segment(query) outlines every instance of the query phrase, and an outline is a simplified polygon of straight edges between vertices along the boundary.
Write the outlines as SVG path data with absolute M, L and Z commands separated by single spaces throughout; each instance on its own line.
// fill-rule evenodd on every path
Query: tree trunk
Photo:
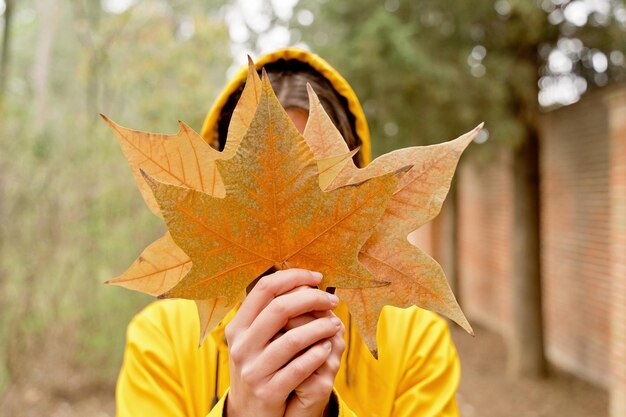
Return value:
M 39 15 L 45 17 L 41 21 L 35 46 L 34 61 L 32 70 L 33 100 L 34 119 L 37 120 L 36 125 L 40 131 L 35 133 L 41 133 L 45 128 L 49 112 L 48 109 L 48 98 L 50 65 L 55 36 L 60 13 L 60 6 L 57 0 L 38 0 L 37 7 Z
M 528 136 L 522 145 L 515 149 L 513 165 L 514 175 L 514 216 L 512 274 L 512 325 L 509 343 L 508 368 L 509 374 L 514 377 L 542 377 L 546 375 L 546 363 L 544 353 L 540 258 L 539 156 L 538 131 L 530 127 Z
M 2 46 L 0 66 L 0 103 L 5 94 L 6 82 L 8 75 L 10 48 L 10 37 L 14 4 L 14 0 L 5 0 L 4 23 L 2 42 Z
M 13 9 L 14 5 L 13 0 L 5 0 L 4 25 L 2 40 L 0 59 L 0 124 L 2 124 L 3 104 L 5 94 L 8 69 L 10 41 L 10 30 L 12 23 Z M 0 227 L 0 311 L 5 312 L 7 308 L 8 301 L 7 296 L 8 291 L 7 288 L 7 273 L 5 269 L 4 246 L 7 239 L 6 232 L 4 227 Z M 7 204 L 6 191 L 6 173 L 7 171 L 4 153 L 2 148 L 4 135 L 0 131 L 0 219 L 6 219 Z M 7 322 L 0 317 L 0 324 L 3 328 L 0 332 L 0 337 L 4 338 L 6 335 L 4 329 Z

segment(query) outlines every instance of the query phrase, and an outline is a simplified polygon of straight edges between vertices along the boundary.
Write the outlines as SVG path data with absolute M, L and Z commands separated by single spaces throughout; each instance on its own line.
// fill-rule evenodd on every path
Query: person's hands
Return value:
M 341 321 L 330 311 L 303 315 L 290 320 L 286 328 L 288 330 L 303 325 L 320 317 L 330 317 L 335 323 L 339 323 L 339 331 L 330 339 L 332 344 L 331 348 L 331 352 L 325 362 L 295 389 L 294 395 L 289 399 L 284 417 L 318 417 L 322 416 L 327 405 L 333 388 L 335 378 L 340 366 L 341 357 L 345 348 L 345 343 L 343 339 L 345 328 Z
M 314 287 L 321 281 L 321 274 L 299 269 L 290 269 L 263 277 L 246 298 L 234 318 L 226 327 L 226 338 L 229 346 L 231 385 L 226 405 L 227 417 L 259 417 L 284 416 L 289 394 L 303 384 L 307 393 L 312 391 L 305 388 L 310 385 L 309 377 L 322 366 L 331 355 L 333 344 L 330 340 L 341 330 L 341 324 L 326 314 L 299 326 L 294 326 L 279 338 L 273 337 L 288 325 L 289 320 L 309 312 L 326 312 L 337 305 L 338 297 L 313 288 L 307 288 L 296 291 L 291 290 L 303 286 Z

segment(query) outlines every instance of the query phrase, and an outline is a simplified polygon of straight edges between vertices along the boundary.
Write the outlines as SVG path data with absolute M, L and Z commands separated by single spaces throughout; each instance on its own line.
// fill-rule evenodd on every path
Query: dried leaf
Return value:
M 168 183 L 198 190 L 217 196 L 224 196 L 223 182 L 217 173 L 214 161 L 220 157 L 220 152 L 208 146 L 201 137 L 183 122 L 179 122 L 180 127 L 178 133 L 171 135 L 155 134 L 128 129 L 116 124 L 102 114 L 101 116 L 108 123 L 118 138 L 124 153 L 129 162 L 132 171 L 145 202 L 154 214 L 161 217 L 158 206 L 148 186 L 141 176 L 140 169 L 152 176 Z
M 153 134 L 124 128 L 116 124 L 105 116 L 101 115 L 117 135 L 146 204 L 158 216 L 162 216 L 152 193 L 140 172 L 142 170 L 162 181 L 195 189 L 217 197 L 223 197 L 225 193 L 223 184 L 215 165 L 215 159 L 227 159 L 233 156 L 254 115 L 260 94 L 260 79 L 254 69 L 254 64 L 249 58 L 249 71 L 246 84 L 241 96 L 240 103 L 233 112 L 233 118 L 229 128 L 228 141 L 223 152 L 217 152 L 207 145 L 199 135 L 181 121 L 179 133 L 172 135 Z M 140 256 L 125 273 L 107 283 L 157 296 L 173 288 L 191 268 L 191 260 L 172 240 L 170 234 L 166 233 L 163 237 L 146 248 Z M 213 299 L 209 300 L 195 300 L 199 310 L 201 344 L 209 330 L 222 320 L 229 309 L 224 308 L 224 299 Z M 190 174 L 191 169 L 195 169 L 196 175 Z
M 248 74 L 245 86 L 238 103 L 233 112 L 229 126 L 223 159 L 229 159 L 234 155 L 250 125 L 257 107 L 261 94 L 261 81 L 255 69 L 254 64 L 248 55 Z
M 254 65 L 250 59 L 249 64 L 250 68 L 246 84 L 241 96 L 240 103 L 233 112 L 232 122 L 229 126 L 228 140 L 222 153 L 207 145 L 203 138 L 183 122 L 179 122 L 179 132 L 173 135 L 155 134 L 125 128 L 113 122 L 104 115 L 100 115 L 110 126 L 118 138 L 146 204 L 157 216 L 161 217 L 158 206 L 149 188 L 139 172 L 142 170 L 153 178 L 166 183 L 196 190 L 218 197 L 224 197 L 223 184 L 215 165 L 215 160 L 231 158 L 235 153 L 247 129 L 256 109 L 260 92 L 260 79 L 254 69 Z
M 319 184 L 321 189 L 326 190 L 328 189 L 331 182 L 341 173 L 352 158 L 359 151 L 359 147 L 354 150 L 334 156 L 318 159 L 317 162 L 319 178 Z M 311 143 L 310 139 L 307 143 Z
M 227 305 L 226 299 L 222 298 L 213 298 L 206 300 L 195 300 L 198 312 L 200 327 L 200 335 L 199 346 L 201 346 L 208 335 L 213 328 L 218 325 L 230 310 L 232 306 Z M 242 294 L 239 298 L 243 299 L 246 294 Z
M 482 125 L 453 141 L 431 146 L 406 148 L 386 154 L 376 159 L 363 170 L 354 165 L 345 142 L 322 107 L 316 95 L 309 85 L 310 113 L 304 136 L 318 159 L 318 168 L 320 172 L 320 186 L 327 190 L 363 181 L 374 176 L 381 175 L 408 164 L 412 168 L 402 177 L 389 203 L 374 232 L 360 251 L 359 259 L 376 278 L 390 282 L 389 286 L 377 288 L 349 289 L 338 289 L 337 294 L 346 302 L 364 340 L 374 355 L 376 355 L 376 331 L 379 315 L 385 304 L 400 307 L 417 306 L 446 315 L 472 334 L 472 330 L 456 301 L 443 271 L 436 261 L 408 242 L 407 235 L 438 215 L 449 188 L 451 180 L 459 158 L 463 151 L 479 131 Z M 336 168 L 344 162 L 342 170 Z
M 188 272 L 191 268 L 191 258 L 176 245 L 169 232 L 162 237 L 148 246 L 126 272 L 118 277 L 107 281 L 107 283 L 121 286 L 133 290 L 157 296 L 167 291 L 176 285 Z
M 456 303 L 441 269 L 433 259 L 408 243 L 406 236 L 439 213 L 461 153 L 481 127 L 451 142 L 433 146 L 409 148 L 384 155 L 361 170 L 351 161 L 355 151 L 350 151 L 312 92 L 310 117 L 303 138 L 298 133 L 273 93 L 267 79 L 260 82 L 250 60 L 248 80 L 231 122 L 225 152 L 219 153 L 198 142 L 199 136 L 182 124 L 178 135 L 153 135 L 121 128 L 106 119 L 116 132 L 135 175 L 142 169 L 146 180 L 138 181 L 146 202 L 157 213 L 162 213 L 172 236 L 167 235 L 147 248 L 126 273 L 110 282 L 155 294 L 163 290 L 161 297 L 182 297 L 196 300 L 201 323 L 201 340 L 235 303 L 243 299 L 246 285 L 270 268 L 299 267 L 318 270 L 325 275 L 321 287 L 338 286 L 338 295 L 346 301 L 359 329 L 371 350 L 376 351 L 375 331 L 380 309 L 389 304 L 404 307 L 414 304 L 447 315 L 471 332 L 471 328 Z M 173 278 L 187 268 L 192 265 L 183 279 Z M 215 183 L 207 187 L 204 178 L 212 178 Z M 175 164 L 171 160 L 185 161 L 185 167 Z M 197 174 L 188 178 L 189 167 Z M 153 193 L 147 197 L 147 185 Z M 405 172 L 398 181 L 400 171 Z
M 371 233 L 371 225 L 376 223 L 397 183 L 396 173 L 372 179 L 361 184 L 342 188 L 326 193 L 319 189 L 316 166 L 312 153 L 278 101 L 266 79 L 255 116 L 234 157 L 226 161 L 216 161 L 226 186 L 226 197 L 220 200 L 200 192 L 159 182 L 146 176 L 158 202 L 174 241 L 191 257 L 193 266 L 187 276 L 163 296 L 202 299 L 224 296 L 231 306 L 250 282 L 272 266 L 281 269 L 296 267 L 317 270 L 325 274 L 321 286 L 354 288 L 377 285 L 369 273 L 357 260 L 358 250 Z

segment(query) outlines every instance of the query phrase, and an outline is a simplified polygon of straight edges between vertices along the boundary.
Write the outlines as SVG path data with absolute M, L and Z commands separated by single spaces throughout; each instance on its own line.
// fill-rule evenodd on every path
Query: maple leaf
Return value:
M 144 200 L 148 206 L 157 216 L 161 216 L 152 192 L 140 172 L 141 171 L 160 181 L 193 189 L 218 197 L 223 197 L 225 192 L 221 178 L 216 168 L 215 161 L 230 159 L 235 153 L 254 115 L 261 90 L 260 79 L 254 69 L 254 64 L 249 57 L 249 71 L 246 83 L 239 102 L 234 110 L 228 132 L 228 139 L 224 151 L 220 152 L 207 145 L 203 138 L 183 122 L 179 120 L 179 131 L 174 135 L 157 134 L 124 128 L 102 114 L 100 115 L 109 125 L 118 138 L 123 152 L 128 161 Z
M 372 232 L 372 227 L 380 217 L 398 181 L 396 172 L 324 193 L 319 187 L 316 162 L 310 149 L 291 121 L 274 94 L 266 76 L 262 84 L 262 91 L 255 115 L 234 156 L 229 160 L 215 160 L 227 190 L 224 198 L 216 198 L 195 190 L 163 183 L 144 175 L 153 191 L 174 241 L 192 260 L 192 269 L 177 285 L 161 297 L 179 297 L 193 299 L 225 297 L 232 306 L 250 282 L 271 267 L 282 269 L 296 267 L 320 271 L 324 276 L 320 287 L 358 288 L 385 284 L 374 280 L 368 270 L 359 263 L 357 257 L 359 249 Z
M 101 115 L 112 129 L 118 138 L 146 204 L 157 216 L 162 217 L 151 190 L 141 174 L 142 170 L 149 175 L 161 181 L 194 189 L 216 197 L 224 197 L 225 190 L 214 160 L 232 158 L 254 114 L 260 93 L 260 79 L 254 70 L 254 65 L 250 59 L 249 63 L 250 69 L 246 85 L 242 93 L 240 103 L 233 112 L 233 119 L 229 127 L 229 140 L 223 152 L 218 152 L 206 144 L 200 136 L 181 121 L 179 133 L 172 135 L 154 134 L 125 128 L 113 122 L 105 116 Z M 162 294 L 174 286 L 188 271 L 191 266 L 191 260 L 173 241 L 168 233 L 147 248 L 123 275 L 106 282 L 153 295 Z M 188 165 L 183 167 L 185 160 Z
M 275 156 L 291 146 L 297 150 L 301 164 L 299 175 L 309 171 L 314 162 L 309 152 L 304 156 L 300 137 L 273 94 L 267 80 L 262 85 L 249 59 L 249 75 L 241 98 L 234 111 L 224 153 L 205 148 L 201 138 L 183 124 L 177 135 L 153 135 L 121 128 L 106 119 L 118 135 L 137 179 L 142 169 L 148 181 L 138 180 L 144 199 L 157 215 L 162 211 L 175 239 L 168 234 L 147 248 L 126 273 L 109 282 L 150 293 L 196 298 L 200 320 L 202 341 L 208 332 L 226 313 L 232 304 L 243 299 L 245 285 L 271 266 L 316 269 L 326 274 L 322 286 L 337 286 L 339 296 L 346 301 L 362 335 L 372 352 L 376 352 L 376 324 L 382 307 L 388 304 L 405 307 L 415 304 L 446 315 L 471 332 L 471 328 L 459 308 L 439 266 L 434 260 L 407 242 L 407 234 L 433 218 L 439 212 L 460 154 L 477 132 L 478 128 L 452 142 L 430 147 L 417 147 L 393 152 L 377 159 L 364 169 L 358 169 L 350 159 L 358 150 L 350 151 L 311 90 L 311 112 L 304 135 L 317 160 L 318 179 L 308 173 L 305 189 L 310 191 L 351 189 L 376 176 L 391 173 L 406 166 L 412 167 L 393 188 L 394 193 L 385 211 L 369 219 L 373 234 L 361 233 L 359 243 L 365 240 L 357 257 L 366 268 L 351 259 L 359 274 L 334 275 L 318 265 L 319 259 L 283 256 L 283 240 L 277 239 L 282 225 L 283 237 L 292 238 L 289 232 L 305 225 L 314 226 L 316 217 L 287 226 L 276 220 L 276 207 L 270 217 L 250 215 L 262 202 L 257 197 L 289 178 L 271 169 L 278 166 L 273 158 L 258 157 L 252 165 L 266 169 L 237 171 L 241 168 L 251 168 L 234 157 L 248 133 L 253 137 L 237 156 L 261 155 L 269 149 L 260 144 L 259 138 L 271 138 Z M 228 252 L 232 243 L 205 227 L 212 224 L 227 234 L 258 238 L 260 231 L 281 244 L 263 259 L 247 259 L 245 251 Z M 171 159 L 188 160 L 192 150 L 196 159 L 189 162 L 199 173 L 195 178 L 211 178 L 213 186 L 205 187 L 203 181 L 181 181 L 169 172 Z M 240 211 L 230 209 L 226 215 L 214 207 L 220 199 L 229 200 L 217 168 L 228 176 L 242 180 L 227 188 L 249 204 L 243 204 L 234 197 Z M 216 277 L 206 273 L 220 264 L 226 253 L 231 257 L 225 260 L 238 267 Z M 371 278 L 388 281 L 389 287 L 353 289 L 345 288 L 380 285 Z M 161 198 L 162 209 L 157 208 L 152 193 L 146 192 L 148 184 Z M 334 253 L 321 243 L 315 254 L 323 259 L 323 252 Z M 255 231 L 244 230 L 244 220 L 253 220 Z M 276 193 L 270 192 L 281 211 L 287 199 L 278 201 Z M 254 119 L 257 123 L 254 133 L 248 132 Z M 294 204 L 304 213 L 310 206 Z M 185 179 L 185 169 L 173 172 Z M 331 236 L 344 239 L 345 231 Z M 258 105 L 260 98 L 267 101 L 263 107 Z M 310 187 L 313 181 L 319 181 L 319 187 Z M 238 216 L 225 222 L 235 212 Z M 226 224 L 216 224 L 216 218 Z M 295 144 L 288 141 L 293 136 Z
M 327 190 L 357 182 L 392 171 L 402 166 L 411 165 L 411 169 L 401 178 L 387 207 L 376 226 L 374 232 L 360 250 L 359 259 L 377 279 L 388 281 L 390 285 L 378 288 L 338 289 L 337 295 L 345 301 L 364 340 L 373 354 L 377 356 L 376 331 L 380 313 L 385 305 L 408 307 L 414 305 L 446 315 L 472 334 L 472 329 L 457 303 L 442 269 L 436 261 L 408 242 L 407 235 L 438 215 L 448 190 L 453 174 L 462 152 L 478 133 L 482 125 L 453 141 L 431 146 L 406 148 L 383 155 L 363 169 L 356 168 L 352 160 L 352 155 L 341 135 L 323 109 L 314 91 L 308 86 L 310 105 L 309 119 L 303 135 L 318 159 L 320 188 Z
M 258 105 L 262 91 L 262 85 L 261 80 L 256 71 L 254 63 L 248 55 L 248 72 L 245 85 L 238 102 L 232 114 L 228 129 L 223 159 L 229 159 L 234 155 L 238 148 L 252 121 Z
M 176 245 L 168 231 L 164 236 L 148 246 L 123 274 L 106 282 L 106 283 L 120 286 L 152 295 L 157 296 L 172 288 L 188 273 L 192 265 L 191 260 L 187 254 Z
M 173 135 L 154 134 L 125 128 L 113 122 L 105 116 L 101 115 L 115 133 L 125 154 L 144 200 L 153 213 L 160 217 L 161 213 L 151 190 L 141 174 L 141 170 L 162 181 L 195 189 L 217 197 L 225 196 L 225 189 L 215 165 L 215 160 L 232 158 L 253 117 L 259 99 L 261 86 L 260 79 L 254 69 L 254 63 L 249 59 L 249 71 L 247 81 L 238 106 L 234 110 L 228 133 L 229 139 L 223 152 L 218 152 L 205 143 L 201 137 L 184 123 L 179 122 L 180 128 L 178 133 Z M 188 255 L 177 246 L 168 233 L 146 248 L 137 259 L 122 275 L 107 281 L 108 284 L 116 285 L 155 296 L 165 293 L 177 284 L 191 268 L 192 263 Z M 220 322 L 230 309 L 223 298 L 196 300 L 200 323 L 200 345 L 214 325 Z
M 146 204 L 157 216 L 161 216 L 156 202 L 149 187 L 141 175 L 140 170 L 154 177 L 171 184 L 197 189 L 215 196 L 224 196 L 224 187 L 216 170 L 215 161 L 222 154 L 206 144 L 202 137 L 195 132 L 183 122 L 179 122 L 179 130 L 176 134 L 170 135 L 149 133 L 125 128 L 113 122 L 105 116 L 100 116 L 108 123 L 118 138 Z

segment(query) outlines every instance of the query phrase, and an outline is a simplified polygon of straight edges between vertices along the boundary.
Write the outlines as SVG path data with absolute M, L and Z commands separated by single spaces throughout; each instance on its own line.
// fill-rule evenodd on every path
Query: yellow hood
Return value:
M 291 48 L 277 50 L 256 60 L 255 64 L 258 71 L 264 66 L 282 59 L 287 60 L 296 60 L 309 65 L 327 79 L 339 95 L 343 96 L 347 101 L 350 112 L 354 118 L 356 134 L 361 143 L 361 159 L 365 165 L 371 161 L 371 150 L 369 130 L 361 105 L 354 91 L 345 79 L 331 66 L 319 56 L 308 51 Z M 217 126 L 220 114 L 229 98 L 245 81 L 247 73 L 247 67 L 243 67 L 227 85 L 217 99 L 205 119 L 201 133 L 202 137 L 208 142 L 213 143 L 217 135 Z

